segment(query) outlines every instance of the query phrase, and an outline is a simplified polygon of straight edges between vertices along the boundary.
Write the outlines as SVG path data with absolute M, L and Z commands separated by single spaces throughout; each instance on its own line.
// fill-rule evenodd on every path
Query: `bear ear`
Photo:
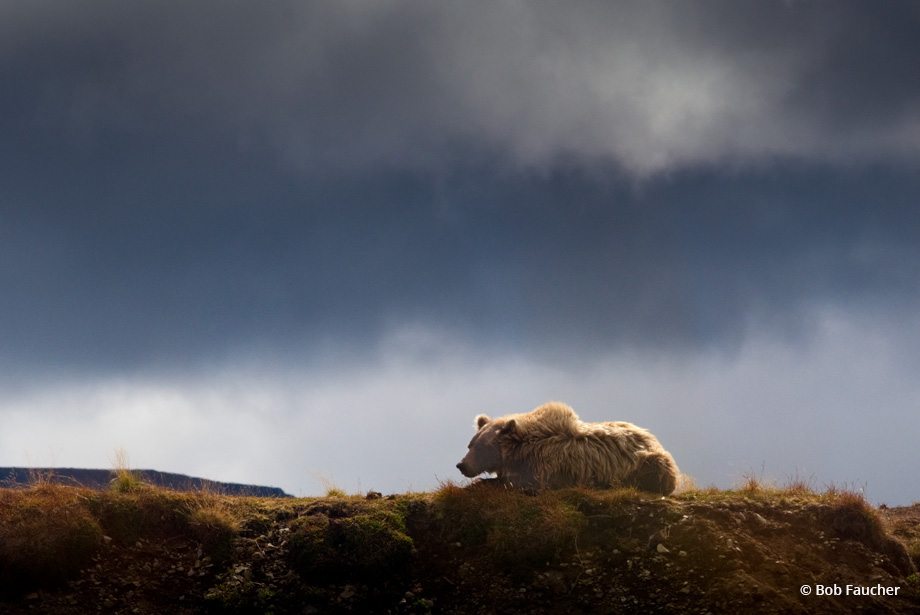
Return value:
M 516 430 L 516 419 L 509 419 L 501 428 L 501 434 L 513 434 Z
M 490 417 L 484 414 L 481 414 L 476 417 L 475 421 L 475 425 L 477 430 L 482 428 L 486 424 L 491 421 Z

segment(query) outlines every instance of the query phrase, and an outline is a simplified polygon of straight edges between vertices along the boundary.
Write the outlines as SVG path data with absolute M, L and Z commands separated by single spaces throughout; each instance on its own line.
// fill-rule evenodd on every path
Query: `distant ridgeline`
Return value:
M 116 474 L 113 470 L 96 469 L 0 467 L 0 487 L 10 488 L 17 487 L 25 487 L 40 481 L 98 489 L 106 489 Z M 195 491 L 206 490 L 217 494 L 228 495 L 266 497 L 292 497 L 280 488 L 221 482 L 179 474 L 147 470 L 130 470 L 142 481 L 157 486 L 180 491 Z

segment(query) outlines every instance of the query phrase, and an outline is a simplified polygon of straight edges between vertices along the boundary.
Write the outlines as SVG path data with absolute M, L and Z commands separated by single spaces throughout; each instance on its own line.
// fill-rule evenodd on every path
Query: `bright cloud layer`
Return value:
M 781 483 L 797 476 L 820 488 L 832 483 L 862 489 L 876 502 L 907 503 L 920 488 L 916 478 L 892 469 L 910 467 L 915 434 L 920 430 L 920 386 L 908 376 L 916 369 L 917 356 L 905 357 L 897 332 L 830 314 L 820 317 L 814 341 L 800 349 L 757 337 L 734 355 L 713 354 L 675 360 L 658 355 L 609 355 L 588 365 L 536 362 L 520 357 L 480 356 L 474 350 L 428 332 L 408 331 L 394 337 L 389 349 L 376 362 L 362 369 L 333 369 L 321 374 L 252 366 L 223 369 L 203 377 L 60 383 L 0 399 L 0 412 L 5 418 L 0 443 L 8 464 L 110 467 L 115 449 L 124 448 L 134 466 L 189 473 L 230 481 L 278 485 L 297 495 L 320 494 L 327 480 L 351 491 L 431 489 L 441 480 L 463 480 L 453 467 L 463 454 L 475 414 L 523 411 L 553 398 L 570 402 L 586 420 L 629 420 L 652 429 L 676 457 L 683 470 L 703 485 L 731 486 L 748 473 Z

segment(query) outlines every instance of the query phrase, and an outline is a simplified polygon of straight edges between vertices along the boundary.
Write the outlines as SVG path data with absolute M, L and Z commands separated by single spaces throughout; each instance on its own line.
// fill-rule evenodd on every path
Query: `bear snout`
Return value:
M 457 469 L 465 476 L 471 477 L 474 476 L 470 474 L 469 467 L 462 461 L 456 464 Z

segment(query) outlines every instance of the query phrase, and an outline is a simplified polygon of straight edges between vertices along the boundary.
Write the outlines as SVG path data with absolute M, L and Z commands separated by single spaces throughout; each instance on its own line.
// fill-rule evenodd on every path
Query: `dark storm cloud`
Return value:
M 7 366 L 130 366 L 203 360 L 256 348 L 311 351 L 329 341 L 359 349 L 401 323 L 420 323 L 515 349 L 595 351 L 622 344 L 666 348 L 733 345 L 755 324 L 798 337 L 807 328 L 810 305 L 909 304 L 916 300 L 918 227 L 916 171 L 920 93 L 915 67 L 918 11 L 909 3 L 816 5 L 718 2 L 682 5 L 648 3 L 584 4 L 574 11 L 547 4 L 434 5 L 419 3 L 93 3 L 35 2 L 0 6 L 0 180 L 0 354 Z
M 90 5 L 40 2 L 3 5 L 0 57 L 5 82 L 4 119 L 23 147 L 92 149 L 97 156 L 121 143 L 130 150 L 163 133 L 220 142 L 226 147 L 275 155 L 301 171 L 380 167 L 442 169 L 462 162 L 471 151 L 492 156 L 510 167 L 543 167 L 567 160 L 583 164 L 615 164 L 631 173 L 645 175 L 693 164 L 753 162 L 791 156 L 838 161 L 916 158 L 920 137 L 920 83 L 915 68 L 920 11 L 913 3 L 895 2 L 870 6 L 864 3 L 652 2 L 585 3 L 564 6 L 545 3 L 438 4 L 422 3 L 135 3 L 101 2 Z
M 601 351 L 623 344 L 673 349 L 736 344 L 752 324 L 794 337 L 807 334 L 809 305 L 816 303 L 868 309 L 908 305 L 918 300 L 920 216 L 912 200 L 919 190 L 915 180 L 878 171 L 847 179 L 835 172 L 786 172 L 779 183 L 773 174 L 726 179 L 691 174 L 636 191 L 569 176 L 507 181 L 484 173 L 432 183 L 412 178 L 274 187 L 250 178 L 242 184 L 225 175 L 206 191 L 122 193 L 101 197 L 98 188 L 65 189 L 73 208 L 42 207 L 5 209 L 1 275 L 5 292 L 1 301 L 4 353 L 7 360 L 118 365 L 200 359 L 262 345 L 282 350 L 304 351 L 331 339 L 344 348 L 361 349 L 401 322 L 439 327 L 491 344 L 539 352 L 561 348 Z

